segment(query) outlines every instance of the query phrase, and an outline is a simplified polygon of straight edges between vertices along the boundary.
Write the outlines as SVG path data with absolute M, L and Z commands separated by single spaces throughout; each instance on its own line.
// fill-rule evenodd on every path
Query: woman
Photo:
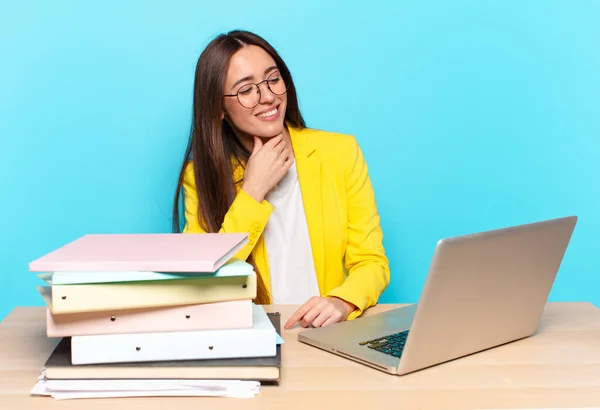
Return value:
M 317 327 L 357 317 L 367 308 L 376 304 L 389 282 L 389 267 L 382 243 L 383 237 L 373 191 L 361 150 L 354 137 L 307 128 L 299 109 L 296 91 L 288 68 L 273 47 L 257 35 L 244 31 L 233 31 L 216 37 L 206 48 L 197 61 L 193 102 L 193 127 L 181 170 L 174 203 L 173 230 L 179 233 L 179 201 L 183 187 L 185 214 L 184 233 L 225 232 L 249 232 L 249 243 L 235 256 L 253 264 L 258 275 L 257 303 L 303 304 L 284 325 L 287 329 L 299 322 L 304 327 Z

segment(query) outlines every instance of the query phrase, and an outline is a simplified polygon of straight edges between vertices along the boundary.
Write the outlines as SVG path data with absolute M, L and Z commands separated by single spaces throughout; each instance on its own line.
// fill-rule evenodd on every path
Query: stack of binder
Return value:
M 44 376 L 46 380 L 73 379 L 233 379 L 278 381 L 281 361 L 279 314 L 267 314 L 261 306 L 251 303 L 256 296 L 257 280 L 251 265 L 233 257 L 247 242 L 247 234 L 219 233 L 215 234 L 94 234 L 86 235 L 31 262 L 28 268 L 47 283 L 37 288 L 47 304 L 46 315 L 47 337 L 62 338 L 44 366 Z

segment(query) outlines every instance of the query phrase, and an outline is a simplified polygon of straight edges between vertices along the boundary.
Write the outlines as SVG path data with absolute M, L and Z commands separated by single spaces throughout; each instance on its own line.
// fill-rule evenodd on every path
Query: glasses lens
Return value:
M 270 75 L 267 81 L 270 90 L 275 94 L 279 95 L 283 94 L 287 91 L 287 87 L 282 77 L 281 76 L 280 72 L 276 71 Z
M 256 85 L 248 85 L 239 89 L 237 95 L 239 101 L 241 105 L 247 108 L 252 108 L 259 104 L 260 96 L 260 91 Z

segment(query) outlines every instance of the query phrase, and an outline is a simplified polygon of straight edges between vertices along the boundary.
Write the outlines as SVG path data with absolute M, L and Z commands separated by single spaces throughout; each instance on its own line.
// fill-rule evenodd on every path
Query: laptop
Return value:
M 576 224 L 576 215 L 479 233 L 443 239 L 437 243 L 428 274 L 418 303 L 372 315 L 364 315 L 358 318 L 318 328 L 310 328 L 299 333 L 298 340 L 305 343 L 391 374 L 404 375 L 531 336 L 537 331 L 538 324 Z

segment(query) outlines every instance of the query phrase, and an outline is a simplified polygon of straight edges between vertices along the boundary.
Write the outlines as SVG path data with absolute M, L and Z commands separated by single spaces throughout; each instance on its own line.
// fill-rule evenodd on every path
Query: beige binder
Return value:
M 133 282 L 72 285 L 53 285 L 49 279 L 50 286 L 37 286 L 38 290 L 42 295 L 53 314 L 87 312 L 107 310 L 116 310 L 196 304 L 255 298 L 257 289 L 256 273 L 248 276 L 218 277 L 186 279 L 167 281 Z

